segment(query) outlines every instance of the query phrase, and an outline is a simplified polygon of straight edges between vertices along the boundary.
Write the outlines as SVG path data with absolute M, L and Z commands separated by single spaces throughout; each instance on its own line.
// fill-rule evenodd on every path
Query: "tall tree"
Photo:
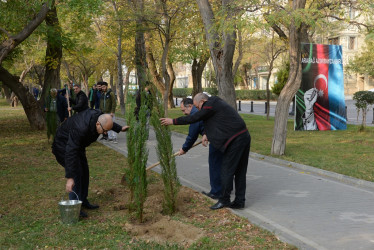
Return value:
M 55 1 L 53 0 L 52 3 L 53 4 L 46 17 L 47 31 L 47 45 L 45 59 L 45 65 L 44 82 L 41 96 L 40 101 L 43 108 L 45 97 L 48 95 L 50 88 L 54 88 L 59 89 L 61 85 L 60 74 L 60 70 L 62 54 L 62 46 L 61 29 L 58 18 L 57 14 L 57 10 L 55 5 Z
M 234 85 L 233 68 L 233 59 L 236 43 L 236 32 L 234 28 L 220 27 L 216 24 L 218 23 L 209 0 L 196 0 L 198 4 L 201 16 L 204 24 L 206 36 L 209 44 L 210 52 L 216 75 L 217 79 L 217 84 L 219 96 L 236 109 L 236 97 Z M 220 14 L 224 15 L 224 20 L 228 23 L 232 22 L 237 14 L 235 9 L 233 8 L 234 2 L 233 0 L 222 0 L 220 7 Z M 219 23 L 225 23 L 224 21 Z
M 50 3 L 44 3 L 40 6 L 39 3 L 30 3 L 30 6 L 20 6 L 12 5 L 18 3 L 4 2 L 2 0 L 1 5 L 2 12 L 6 14 L 19 10 L 20 11 L 17 16 L 19 20 L 12 20 L 13 24 L 1 23 L 0 29 L 3 34 L 5 34 L 3 41 L 0 46 L 0 81 L 15 93 L 21 102 L 31 126 L 34 129 L 45 129 L 45 124 L 42 110 L 35 99 L 23 86 L 19 81 L 20 77 L 11 74 L 7 69 L 3 67 L 2 63 L 9 55 L 12 51 L 34 32 L 37 27 L 44 21 L 50 9 Z M 21 13 L 26 13 L 21 11 L 21 9 L 26 7 L 29 12 L 23 19 L 19 18 Z M 12 32 L 2 27 L 4 24 L 12 28 Z M 32 12 L 34 9 L 38 9 L 37 13 Z M 18 23 L 18 27 L 15 27 L 14 23 Z M 6 18 L 5 20 L 10 20 L 13 18 Z M 28 23 L 23 25 L 22 27 L 22 22 Z
M 301 64 L 300 60 L 301 56 L 301 42 L 303 42 L 303 35 L 305 35 L 306 29 L 306 24 L 299 21 L 298 16 L 294 14 L 305 8 L 306 0 L 297 0 L 292 2 L 292 14 L 289 29 L 289 49 L 290 65 L 289 78 L 278 99 L 275 114 L 276 112 L 271 153 L 281 155 L 285 153 L 287 124 L 289 105 L 300 86 L 302 74 Z
M 347 68 L 348 70 L 359 74 L 363 74 L 363 75 L 367 74 L 374 78 L 374 66 L 373 62 L 374 54 L 374 39 L 373 41 L 374 36 L 370 35 L 369 35 L 366 40 L 366 46 L 360 54 L 356 56 L 353 60 L 350 61 Z
M 271 30 L 269 34 L 263 30 L 263 36 L 258 39 L 252 39 L 252 52 L 251 50 L 252 58 L 252 62 L 256 62 L 256 64 L 263 65 L 267 66 L 268 73 L 266 83 L 267 115 L 267 119 L 269 119 L 270 103 L 270 80 L 274 66 L 275 61 L 280 55 L 282 53 L 287 51 L 287 44 L 280 39 L 275 37 L 274 31 Z
M 139 89 L 143 91 L 145 83 L 147 80 L 147 76 L 146 72 L 147 68 L 146 61 L 146 53 L 144 33 L 145 29 L 144 16 L 144 0 L 134 0 L 133 3 L 135 11 L 136 24 L 135 31 L 135 60 L 136 70 L 138 81 Z
M 204 71 L 206 65 L 210 57 L 209 48 L 206 41 L 206 37 L 204 31 L 204 27 L 201 19 L 199 13 L 196 3 L 193 1 L 188 1 L 183 11 L 181 12 L 185 13 L 184 23 L 183 28 L 178 31 L 178 36 L 175 40 L 174 46 L 172 47 L 171 52 L 175 58 L 174 60 L 179 62 L 191 64 L 191 72 L 193 87 L 192 96 L 203 91 L 202 86 L 202 75 Z
M 178 0 L 179 1 L 158 0 L 152 5 L 147 8 L 153 10 L 153 12 L 149 11 L 146 20 L 148 27 L 146 34 L 145 32 L 146 50 L 146 56 L 149 69 L 154 83 L 160 92 L 162 93 L 165 107 L 165 116 L 167 113 L 167 107 L 174 107 L 174 104 L 172 96 L 173 81 L 175 80 L 173 67 L 172 66 L 173 61 L 170 55 L 170 51 L 177 33 L 178 25 L 180 25 L 183 19 L 183 14 L 181 11 L 186 4 L 186 1 Z M 156 60 L 155 52 L 156 50 L 152 44 L 160 44 L 161 56 L 158 57 L 159 63 L 159 70 Z M 157 34 L 159 38 L 158 42 L 155 38 Z M 155 32 L 150 32 L 155 29 Z
M 122 52 L 123 54 L 122 47 L 123 26 L 123 19 L 121 15 L 121 12 L 120 7 L 116 1 L 112 0 L 111 2 L 113 6 L 118 26 L 117 45 L 117 50 L 116 54 L 117 60 L 117 79 L 118 89 L 120 90 L 117 94 L 119 97 L 121 112 L 123 114 L 125 114 L 126 107 L 125 106 L 124 100 L 123 85 L 123 69 L 122 64 L 123 66 L 122 59 Z

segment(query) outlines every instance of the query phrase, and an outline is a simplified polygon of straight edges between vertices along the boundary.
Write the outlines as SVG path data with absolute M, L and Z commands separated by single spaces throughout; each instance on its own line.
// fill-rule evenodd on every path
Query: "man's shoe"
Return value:
M 115 139 L 112 140 L 114 141 L 111 141 L 115 144 L 118 144 L 116 137 Z
M 233 209 L 243 209 L 245 205 L 243 204 L 245 203 L 237 203 L 234 201 L 232 202 L 231 202 L 229 207 Z
M 207 194 L 210 194 L 204 191 L 202 191 L 202 194 L 207 195 L 205 196 L 210 196 Z
M 96 205 L 88 203 L 85 203 L 81 205 L 83 206 L 83 207 L 87 209 L 98 209 L 99 207 L 99 205 Z
M 218 201 L 215 205 L 211 206 L 210 209 L 215 210 L 220 209 L 226 207 L 227 207 L 231 204 L 225 204 Z
M 87 218 L 88 217 L 87 213 L 86 213 L 81 210 L 80 213 L 79 217 L 82 218 Z
M 215 195 L 211 193 L 208 193 L 208 196 L 213 199 L 216 200 L 217 200 L 221 197 L 219 195 Z
M 203 194 L 211 198 L 212 199 L 218 200 L 219 198 L 219 196 L 213 194 L 209 192 L 210 193 L 207 193 L 203 191 L 202 190 L 202 194 Z

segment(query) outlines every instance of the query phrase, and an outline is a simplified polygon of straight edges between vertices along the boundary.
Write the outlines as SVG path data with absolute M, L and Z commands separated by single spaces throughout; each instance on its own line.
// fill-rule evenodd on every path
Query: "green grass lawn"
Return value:
M 374 127 L 369 127 L 363 132 L 358 132 L 358 126 L 348 125 L 347 130 L 341 131 L 294 131 L 293 126 L 293 121 L 288 121 L 286 151 L 284 156 L 274 156 L 282 159 L 307 165 L 326 170 L 370 181 L 374 181 Z M 274 122 L 273 116 L 268 120 L 263 116 L 245 114 L 241 114 L 246 123 L 252 138 L 251 147 L 251 151 L 264 155 L 270 155 L 271 150 Z M 173 131 L 188 134 L 188 125 L 186 126 L 171 126 Z M 182 115 L 180 108 L 169 110 L 169 117 L 175 118 Z
M 88 212 L 89 218 L 82 221 L 75 225 L 65 225 L 60 222 L 58 206 L 58 202 L 62 197 L 66 200 L 64 170 L 56 161 L 51 152 L 51 145 L 47 140 L 46 131 L 34 131 L 30 128 L 22 107 L 12 108 L 0 101 L 0 224 L 0 249 L 35 249 L 40 248 L 77 249 L 183 249 L 186 245 L 171 242 L 161 243 L 151 240 L 146 240 L 135 236 L 128 225 L 137 226 L 132 214 L 126 209 L 117 208 L 118 201 L 123 199 L 125 207 L 128 200 L 122 198 L 128 191 L 120 182 L 127 164 L 126 157 L 98 143 L 93 143 L 87 150 L 87 156 L 90 169 L 90 185 L 89 198 L 92 203 L 101 205 L 100 209 Z M 204 236 L 188 247 L 192 249 L 296 249 L 279 241 L 274 235 L 251 224 L 245 219 L 232 214 L 229 210 L 210 211 L 208 207 L 214 203 L 197 192 L 183 188 L 184 195 L 189 194 L 182 199 L 184 211 L 179 211 L 167 220 L 177 221 L 185 224 L 189 227 L 196 227 L 204 231 Z M 162 182 L 157 174 L 151 173 L 148 182 L 162 188 Z M 149 201 L 147 213 L 152 217 L 154 207 L 158 205 Z M 155 191 L 151 189 L 148 193 L 149 197 Z

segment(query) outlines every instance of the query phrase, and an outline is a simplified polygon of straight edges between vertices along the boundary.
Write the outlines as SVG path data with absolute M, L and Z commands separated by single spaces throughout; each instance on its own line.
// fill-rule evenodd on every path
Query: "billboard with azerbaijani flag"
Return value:
M 295 130 L 346 130 L 346 115 L 344 93 L 343 63 L 342 60 L 342 47 L 338 45 L 308 44 L 301 44 L 302 52 L 302 56 L 301 60 L 302 66 L 302 80 L 300 88 L 295 96 L 296 100 L 295 126 Z

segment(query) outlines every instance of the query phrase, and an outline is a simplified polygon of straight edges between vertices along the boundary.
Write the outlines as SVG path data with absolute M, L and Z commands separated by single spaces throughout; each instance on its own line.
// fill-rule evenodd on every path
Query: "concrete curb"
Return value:
M 251 152 L 249 157 L 259 160 L 263 160 L 280 166 L 292 168 L 299 170 L 302 170 L 306 172 L 310 172 L 310 173 L 328 178 L 337 181 L 354 186 L 367 189 L 374 192 L 374 182 L 363 180 L 348 176 L 333 172 L 306 165 L 301 164 L 267 156 L 252 152 Z

